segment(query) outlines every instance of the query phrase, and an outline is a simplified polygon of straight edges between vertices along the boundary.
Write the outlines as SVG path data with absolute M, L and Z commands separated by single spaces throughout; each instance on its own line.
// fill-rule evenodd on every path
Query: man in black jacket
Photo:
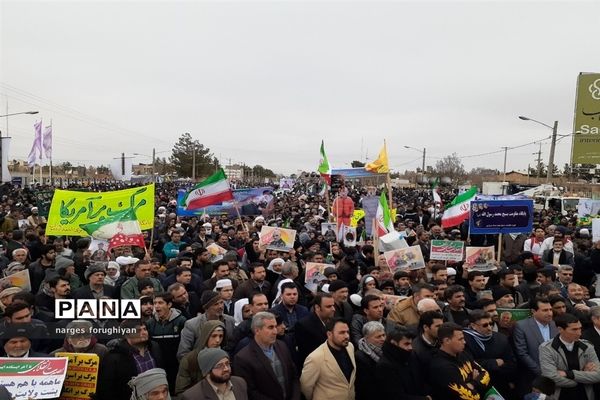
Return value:
M 482 310 L 474 310 L 469 316 L 470 323 L 469 328 L 464 330 L 466 344 L 466 348 L 473 357 L 475 361 L 489 372 L 491 377 L 491 384 L 506 398 L 512 398 L 517 395 L 512 392 L 515 386 L 517 369 L 516 360 L 512 348 L 506 335 L 493 331 L 493 323 L 491 315 Z
M 418 328 L 418 334 L 414 339 L 412 343 L 414 357 L 417 361 L 422 377 L 426 378 L 429 371 L 429 366 L 434 355 L 438 348 L 438 341 L 437 337 L 439 327 L 443 324 L 444 320 L 443 316 L 440 312 L 434 311 L 427 311 L 420 315 L 420 318 Z
M 149 335 L 146 327 L 141 321 L 131 320 L 125 320 L 120 326 L 128 333 L 104 356 L 99 369 L 96 400 L 129 400 L 132 392 L 127 383 L 135 376 L 153 368 L 163 368 L 163 364 L 160 350 L 158 344 L 149 340 Z
M 298 346 L 298 360 L 299 366 L 302 366 L 307 356 L 327 340 L 327 332 L 325 327 L 325 323 L 334 317 L 335 310 L 334 301 L 332 295 L 328 293 L 319 293 L 314 297 L 313 308 L 314 310 L 307 316 L 298 321 L 295 326 L 297 346 Z
M 460 326 L 454 323 L 444 323 L 438 330 L 438 340 L 440 344 L 440 349 L 433 358 L 430 367 L 429 380 L 434 400 L 457 400 L 482 398 L 490 386 L 490 376 L 488 372 L 475 362 L 465 349 L 465 342 L 463 330 Z
M 387 399 L 396 399 L 421 400 L 432 399 L 427 394 L 424 380 L 420 373 L 420 369 L 417 364 L 418 362 L 414 357 L 412 350 L 412 342 L 415 338 L 415 334 L 411 331 L 403 327 L 396 327 L 387 337 L 382 349 L 382 355 L 376 366 L 376 392 L 378 395 L 373 398 Z

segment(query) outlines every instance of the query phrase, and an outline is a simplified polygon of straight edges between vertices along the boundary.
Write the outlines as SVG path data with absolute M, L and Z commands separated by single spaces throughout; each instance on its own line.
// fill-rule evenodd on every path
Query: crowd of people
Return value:
M 358 221 L 357 236 L 362 238 L 355 247 L 345 246 L 343 240 L 321 234 L 321 223 L 331 221 L 325 198 L 319 194 L 318 178 L 308 176 L 291 190 L 278 194 L 267 215 L 204 215 L 182 218 L 177 215 L 176 184 L 157 184 L 155 228 L 145 233 L 146 248 L 123 246 L 111 250 L 91 249 L 90 237 L 50 237 L 45 234 L 46 221 L 36 206 L 36 190 L 0 187 L 0 269 L 5 277 L 25 270 L 29 272 L 31 291 L 5 284 L 0 289 L 0 338 L 4 357 L 47 357 L 59 352 L 94 353 L 101 359 L 94 400 L 231 399 L 242 400 L 445 399 L 483 400 L 490 389 L 509 399 L 593 400 L 600 397 L 600 302 L 596 301 L 596 274 L 600 272 L 600 242 L 593 243 L 588 229 L 578 227 L 575 214 L 563 215 L 548 211 L 536 214 L 534 231 L 507 235 L 469 235 L 465 225 L 443 230 L 429 190 L 394 189 L 395 229 L 412 246 L 420 246 L 426 266 L 416 270 L 391 268 L 366 234 L 364 220 Z M 54 304 L 60 299 L 141 299 L 141 319 L 66 320 L 56 318 Z M 429 259 L 431 240 L 462 240 L 468 245 L 502 246 L 501 257 L 493 271 L 483 271 L 454 262 Z M 259 243 L 259 233 L 264 225 L 291 228 L 297 232 L 294 248 L 288 251 L 267 249 Z M 324 279 L 315 290 L 307 290 L 304 273 L 308 262 L 332 264 L 323 271 Z M 374 194 L 355 183 L 342 190 L 343 203 L 359 209 L 364 198 Z M 227 252 L 217 257 L 206 248 L 215 242 Z M 523 310 L 524 317 L 516 321 L 511 310 Z M 453 192 L 443 194 L 445 201 L 452 198 Z M 94 190 L 115 189 L 99 185 Z

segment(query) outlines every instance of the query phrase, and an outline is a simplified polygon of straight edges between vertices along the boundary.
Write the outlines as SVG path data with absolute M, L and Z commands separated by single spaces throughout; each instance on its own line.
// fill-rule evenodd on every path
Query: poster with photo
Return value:
M 319 284 L 323 281 L 327 279 L 324 275 L 325 269 L 330 267 L 335 268 L 335 265 L 331 264 L 319 263 L 307 262 L 305 270 L 305 287 L 312 292 L 316 292 Z
M 410 246 L 410 247 L 388 251 L 384 253 L 385 258 L 390 269 L 394 272 L 398 269 L 404 269 L 413 270 L 425 268 L 425 263 L 420 246 Z
M 341 236 L 346 247 L 354 247 L 356 246 L 357 238 L 356 228 L 354 227 L 342 225 L 340 229 Z
M 466 252 L 464 266 L 469 269 L 484 271 L 490 271 L 496 269 L 495 260 L 495 251 L 494 246 L 480 247 L 471 246 L 466 248 Z
M 321 233 L 325 239 L 326 241 L 333 242 L 338 240 L 336 231 L 338 226 L 334 223 L 327 222 L 325 223 L 321 223 Z
M 267 226 L 262 226 L 260 233 L 260 237 L 259 241 L 260 245 L 266 247 L 266 249 L 280 251 L 287 251 L 292 250 L 295 240 L 296 234 L 296 230 Z

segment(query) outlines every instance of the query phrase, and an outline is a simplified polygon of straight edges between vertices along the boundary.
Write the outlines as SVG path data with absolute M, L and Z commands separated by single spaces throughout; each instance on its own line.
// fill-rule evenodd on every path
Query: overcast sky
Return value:
M 8 127 L 12 142 L 12 158 L 26 158 L 31 146 L 35 117 L 42 117 L 45 125 L 52 121 L 55 135 L 55 162 L 106 164 L 122 152 L 149 154 L 169 150 L 182 132 L 189 132 L 225 163 L 259 164 L 282 173 L 317 169 L 321 138 L 333 167 L 349 166 L 351 160 L 373 159 L 387 138 L 391 169 L 404 171 L 421 165 L 420 153 L 402 146 L 427 147 L 427 166 L 453 152 L 466 156 L 491 152 L 549 137 L 551 129 L 516 118 L 523 114 L 551 125 L 558 119 L 560 134 L 572 133 L 576 79 L 579 72 L 600 72 L 600 2 L 500 1 L 381 2 L 367 1 L 164 2 L 0 1 L 1 62 L 0 77 L 0 116 L 8 112 L 39 110 L 41 114 L 10 117 Z M 508 152 L 507 170 L 525 170 L 534 160 L 540 145 L 532 144 Z M 462 158 L 467 170 L 479 166 L 503 169 L 503 152 L 492 155 Z M 562 139 L 557 146 L 556 162 L 561 168 L 569 159 L 570 139 Z M 542 158 L 548 162 L 549 140 L 542 143 Z M 0 130 L 6 135 L 6 121 L 0 121 Z

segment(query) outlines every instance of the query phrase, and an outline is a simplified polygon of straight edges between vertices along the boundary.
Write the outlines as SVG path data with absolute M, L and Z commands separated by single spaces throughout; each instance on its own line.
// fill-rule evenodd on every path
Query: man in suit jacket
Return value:
M 517 359 L 520 365 L 524 367 L 521 370 L 520 393 L 529 393 L 530 386 L 533 379 L 541 374 L 541 370 L 539 360 L 539 346 L 543 343 L 554 338 L 558 333 L 557 329 L 552 319 L 553 316 L 551 304 L 548 300 L 536 299 L 531 303 L 532 311 L 532 317 L 517 322 L 513 332 L 513 337 Z
M 195 400 L 199 399 L 214 400 L 218 400 L 221 398 L 228 398 L 229 393 L 233 393 L 235 400 L 246 400 L 248 399 L 246 382 L 241 377 L 231 376 L 231 368 L 229 355 L 223 350 L 219 348 L 206 348 L 198 353 L 198 364 L 201 371 L 205 378 L 184 392 L 181 398 L 183 400 Z
M 310 354 L 305 361 L 300 380 L 302 392 L 307 400 L 318 400 L 322 399 L 335 400 L 353 400 L 355 396 L 356 365 L 354 355 L 354 348 L 350 340 L 350 329 L 347 323 L 340 319 L 332 319 L 327 324 L 327 341 Z
M 600 359 L 600 306 L 595 306 L 590 308 L 590 313 L 591 319 L 593 326 L 583 331 L 582 338 L 588 341 L 593 344 L 596 352 Z
M 102 297 L 106 297 L 113 298 L 115 294 L 115 288 L 112 286 L 104 284 L 104 279 L 106 275 L 106 270 L 103 264 L 92 264 L 85 270 L 84 275 L 89 282 L 89 284 L 81 287 L 72 294 L 75 299 L 98 299 Z
M 301 368 L 307 356 L 327 340 L 327 333 L 325 327 L 326 322 L 334 317 L 335 311 L 335 303 L 333 297 L 330 293 L 317 293 L 314 299 L 313 306 L 314 311 L 307 316 L 297 322 L 295 326 L 295 335 L 298 348 L 298 356 L 299 368 Z
M 246 381 L 249 400 L 260 400 L 264 399 L 279 400 L 300 400 L 300 387 L 292 357 L 285 343 L 277 340 L 277 324 L 275 315 L 267 312 L 259 312 L 253 316 L 252 323 L 253 338 L 248 345 L 239 351 L 234 358 L 234 373 Z
M 567 265 L 574 266 L 574 256 L 571 252 L 564 250 L 563 239 L 554 239 L 554 244 L 553 242 L 552 249 L 544 250 L 542 257 L 542 265 L 545 267 L 557 267 L 560 265 Z

